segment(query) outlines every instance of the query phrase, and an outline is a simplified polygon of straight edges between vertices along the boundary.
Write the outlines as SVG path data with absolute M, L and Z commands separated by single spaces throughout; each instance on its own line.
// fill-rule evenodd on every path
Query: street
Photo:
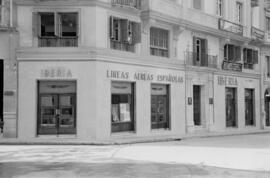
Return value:
M 261 134 L 204 138 L 197 138 L 171 142 L 166 142 L 146 143 L 125 145 L 91 146 L 48 145 L 4 145 L 0 146 L 0 178 L 14 178 L 49 178 L 58 177 L 56 178 L 89 177 L 101 178 L 108 177 L 128 177 L 132 178 L 139 177 L 152 178 L 177 177 L 236 177 L 251 178 L 256 177 L 261 178 L 266 178 L 270 177 L 270 134 Z

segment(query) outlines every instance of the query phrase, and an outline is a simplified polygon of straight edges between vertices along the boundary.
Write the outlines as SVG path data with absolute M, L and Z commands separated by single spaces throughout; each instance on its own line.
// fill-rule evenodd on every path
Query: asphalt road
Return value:
M 156 178 L 185 177 L 189 178 L 198 177 L 208 177 L 217 178 L 221 177 L 260 178 L 270 178 L 270 172 L 269 165 L 270 161 L 270 134 L 259 134 L 255 135 L 233 136 L 211 138 L 195 139 L 173 142 L 147 143 L 142 144 L 126 145 L 102 146 L 84 146 L 54 145 L 46 146 L 31 145 L 12 146 L 4 145 L 0 146 L 0 178 L 71 178 L 75 177 L 84 178 L 88 177 L 101 178 L 117 178 L 121 177 L 128 178 Z

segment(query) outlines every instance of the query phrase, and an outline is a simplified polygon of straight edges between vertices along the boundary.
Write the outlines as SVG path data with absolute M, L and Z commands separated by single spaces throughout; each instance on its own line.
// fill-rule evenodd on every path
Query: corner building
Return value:
M 260 93 L 261 67 L 261 45 L 264 41 L 264 21 L 260 19 L 264 14 L 264 1 L 256 1 L 244 0 L 239 1 L 207 0 L 191 0 L 187 1 L 175 0 L 100 0 L 86 1 L 82 0 L 54 1 L 29 0 L 25 1 L 16 1 L 17 9 L 17 21 L 19 34 L 19 47 L 17 51 L 18 71 L 18 116 L 16 129 L 19 139 L 28 139 L 52 136 L 56 138 L 69 137 L 84 141 L 121 139 L 129 138 L 166 137 L 181 137 L 191 134 L 197 134 L 221 132 L 232 133 L 257 131 L 263 128 L 263 123 L 260 117 L 261 109 Z

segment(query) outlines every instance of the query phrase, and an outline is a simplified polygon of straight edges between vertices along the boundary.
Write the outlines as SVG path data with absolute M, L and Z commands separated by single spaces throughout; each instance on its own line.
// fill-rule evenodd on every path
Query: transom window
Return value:
M 38 46 L 41 47 L 65 47 L 69 46 L 71 47 L 78 46 L 78 13 L 74 12 L 57 13 L 51 12 L 43 12 L 41 13 L 34 13 L 33 16 L 33 28 L 36 28 L 36 34 L 38 38 Z
M 151 55 L 165 57 L 169 57 L 169 34 L 168 30 L 166 30 L 154 27 L 151 27 L 150 30 L 150 51 Z

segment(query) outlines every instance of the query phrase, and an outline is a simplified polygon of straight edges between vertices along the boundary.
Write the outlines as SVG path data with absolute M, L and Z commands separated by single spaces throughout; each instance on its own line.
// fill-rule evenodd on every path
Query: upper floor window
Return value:
M 197 65 L 201 66 L 200 65 L 204 66 L 204 64 L 207 64 L 207 56 L 208 58 L 207 53 L 208 53 L 207 44 L 208 44 L 206 39 L 199 38 L 197 37 L 193 37 L 193 64 Z
M 267 69 L 267 77 L 270 77 L 270 56 L 266 56 L 266 61 L 267 67 L 266 65 Z
M 258 64 L 258 51 L 256 50 L 250 49 L 248 48 L 244 48 L 243 51 L 244 64 L 244 68 L 248 69 L 252 69 L 254 68 L 254 64 Z
M 270 31 L 270 17 L 266 16 L 266 30 L 269 31 Z
M 133 22 L 128 20 L 129 19 L 123 19 L 115 17 L 110 17 L 110 44 L 112 49 L 114 49 L 126 51 L 135 52 L 135 44 L 140 43 L 141 41 L 141 27 L 140 23 Z
M 3 0 L 0 0 L 0 24 L 1 24 L 3 20 L 2 20 L 3 6 Z
M 193 0 L 193 8 L 195 9 L 202 10 L 202 0 Z
M 40 13 L 33 13 L 33 25 L 34 33 L 38 38 L 38 46 L 41 47 L 73 47 L 78 46 L 78 13 L 74 12 L 63 12 L 59 13 L 49 12 L 44 12 Z
M 151 27 L 150 30 L 150 51 L 151 55 L 165 57 L 169 57 L 169 31 L 167 30 L 162 29 L 154 27 Z
M 240 2 L 236 2 L 236 22 L 241 23 L 243 22 L 243 4 Z
M 240 46 L 236 46 L 231 44 L 226 44 L 224 47 L 224 60 L 228 61 L 229 62 L 233 62 L 240 61 L 241 59 L 241 53 Z
M 216 9 L 217 7 L 217 15 L 222 16 L 223 16 L 223 0 L 216 0 L 217 5 Z

